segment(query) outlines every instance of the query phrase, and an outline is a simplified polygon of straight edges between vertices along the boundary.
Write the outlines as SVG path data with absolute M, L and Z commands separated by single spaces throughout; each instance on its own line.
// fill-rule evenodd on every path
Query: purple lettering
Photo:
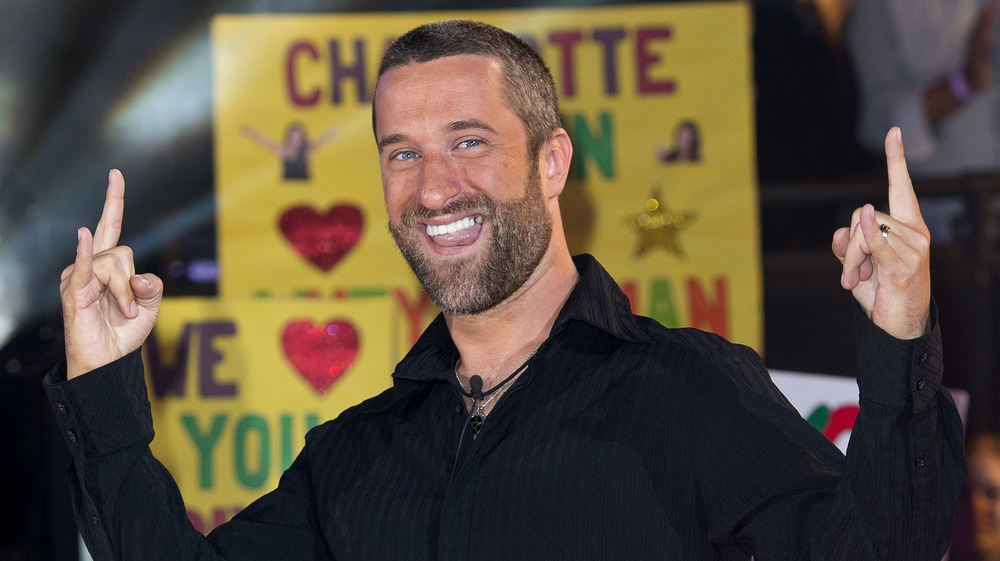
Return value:
M 356 82 L 358 100 L 362 102 L 371 101 L 366 87 L 367 83 L 366 72 L 366 60 L 364 54 L 364 42 L 358 38 L 354 42 L 354 56 L 355 60 L 353 65 L 345 64 L 341 59 L 340 41 L 335 39 L 329 42 L 331 57 L 330 68 L 331 72 L 332 100 L 335 105 L 339 105 L 344 101 L 341 92 L 341 82 L 347 79 L 352 79 Z
M 650 76 L 651 67 L 660 61 L 661 57 L 657 54 L 649 51 L 649 42 L 660 39 L 669 39 L 672 35 L 672 30 L 668 27 L 654 27 L 652 28 L 639 28 L 636 35 L 636 50 L 637 72 L 639 83 L 639 90 L 640 94 L 673 92 L 675 88 L 675 83 L 673 79 L 656 80 Z
M 593 36 L 595 41 L 602 44 L 603 48 L 604 70 L 604 90 L 605 94 L 613 96 L 618 93 L 618 77 L 617 60 L 615 47 L 626 35 L 625 30 L 621 28 L 603 28 L 594 30 Z
M 318 86 L 304 93 L 300 90 L 296 74 L 296 60 L 299 55 L 303 54 L 313 61 L 319 61 L 319 52 L 313 44 L 305 41 L 297 41 L 291 45 L 288 51 L 285 62 L 286 80 L 286 88 L 290 99 L 295 106 L 312 106 L 319 102 L 322 94 Z
M 200 514 L 192 508 L 188 506 L 187 511 L 187 515 L 189 520 L 194 528 L 199 532 L 203 534 L 207 534 L 204 521 Z
M 151 332 L 143 346 L 146 356 L 153 389 L 155 396 L 162 398 L 169 392 L 179 397 L 183 397 L 185 392 L 185 384 L 191 336 L 191 324 L 187 322 L 184 326 L 173 362 L 172 366 L 166 365 L 160 353 L 156 329 Z
M 221 384 L 214 379 L 214 365 L 222 360 L 222 355 L 213 348 L 213 339 L 220 336 L 230 336 L 236 334 L 236 328 L 233 322 L 213 322 L 202 324 L 200 331 L 199 376 L 201 387 L 201 395 L 205 397 L 228 397 L 237 395 L 237 387 L 235 383 Z
M 582 31 L 567 31 L 563 32 L 551 32 L 548 39 L 561 47 L 562 62 L 561 66 L 563 82 L 563 90 L 562 94 L 566 97 L 571 97 L 575 96 L 576 90 L 576 80 L 574 70 L 575 64 L 573 53 L 573 49 L 574 45 L 582 40 L 583 36 Z

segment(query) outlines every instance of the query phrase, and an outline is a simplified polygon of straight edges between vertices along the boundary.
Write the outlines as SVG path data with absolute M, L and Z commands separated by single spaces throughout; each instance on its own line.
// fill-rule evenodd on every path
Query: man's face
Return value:
M 981 553 L 989 553 L 991 558 L 1000 556 L 1000 457 L 988 452 L 980 452 L 969 459 L 969 480 L 968 484 L 971 492 L 971 501 L 976 547 Z
M 528 280 L 548 247 L 552 226 L 541 184 L 537 155 L 527 155 L 524 125 L 501 99 L 502 67 L 495 59 L 464 54 L 392 69 L 381 77 L 375 102 L 378 117 L 376 131 L 390 232 L 425 289 L 440 308 L 448 314 L 475 314 L 491 308 L 511 296 Z

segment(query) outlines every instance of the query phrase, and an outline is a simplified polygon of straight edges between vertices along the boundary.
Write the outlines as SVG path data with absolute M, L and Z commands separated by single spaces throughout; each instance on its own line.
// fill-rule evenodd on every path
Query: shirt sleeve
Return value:
M 180 492 L 170 474 L 148 449 L 154 432 L 139 350 L 112 363 L 67 382 L 64 363 L 48 373 L 43 382 L 70 453 L 69 483 L 78 527 L 94 560 L 205 560 L 212 559 L 269 560 L 279 558 L 310 560 L 329 559 L 313 506 L 308 445 L 282 477 L 278 488 L 247 507 L 231 521 L 220 526 L 206 538 L 190 524 Z
M 873 324 L 858 308 L 856 314 L 860 407 L 849 444 L 846 463 L 827 489 L 793 491 L 762 506 L 744 520 L 735 541 L 744 545 L 759 559 L 819 559 L 940 560 L 945 552 L 952 532 L 955 504 L 966 476 L 962 425 L 953 401 L 941 384 L 942 358 L 936 308 L 932 303 L 933 328 L 929 334 L 914 340 L 897 340 Z

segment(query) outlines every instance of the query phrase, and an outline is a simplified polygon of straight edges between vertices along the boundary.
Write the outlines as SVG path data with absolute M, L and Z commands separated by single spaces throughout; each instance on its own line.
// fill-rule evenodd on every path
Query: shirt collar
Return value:
M 553 333 L 572 320 L 579 320 L 603 330 L 621 340 L 633 342 L 647 342 L 651 340 L 638 324 L 631 310 L 630 302 L 617 283 L 592 255 L 582 254 L 573 257 L 580 279 L 561 310 L 553 328 Z
M 646 342 L 651 341 L 638 324 L 631 311 L 629 300 L 606 270 L 589 253 L 573 257 L 580 278 L 560 312 L 553 327 L 550 337 L 555 336 L 568 324 L 574 321 L 581 321 L 602 330 L 619 339 L 632 342 Z M 392 377 L 422 381 L 454 379 L 453 368 L 458 355 L 443 316 L 438 314 L 396 368 Z

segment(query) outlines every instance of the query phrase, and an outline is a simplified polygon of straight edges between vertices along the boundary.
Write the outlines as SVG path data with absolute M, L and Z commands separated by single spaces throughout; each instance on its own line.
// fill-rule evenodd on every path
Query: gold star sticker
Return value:
M 638 237 L 634 258 L 641 259 L 646 252 L 658 247 L 681 258 L 685 256 L 678 237 L 679 232 L 684 229 L 694 220 L 696 213 L 692 212 L 673 212 L 661 200 L 659 190 L 655 189 L 645 204 L 645 212 L 633 214 L 625 217 L 624 221 L 626 225 L 637 231 Z

